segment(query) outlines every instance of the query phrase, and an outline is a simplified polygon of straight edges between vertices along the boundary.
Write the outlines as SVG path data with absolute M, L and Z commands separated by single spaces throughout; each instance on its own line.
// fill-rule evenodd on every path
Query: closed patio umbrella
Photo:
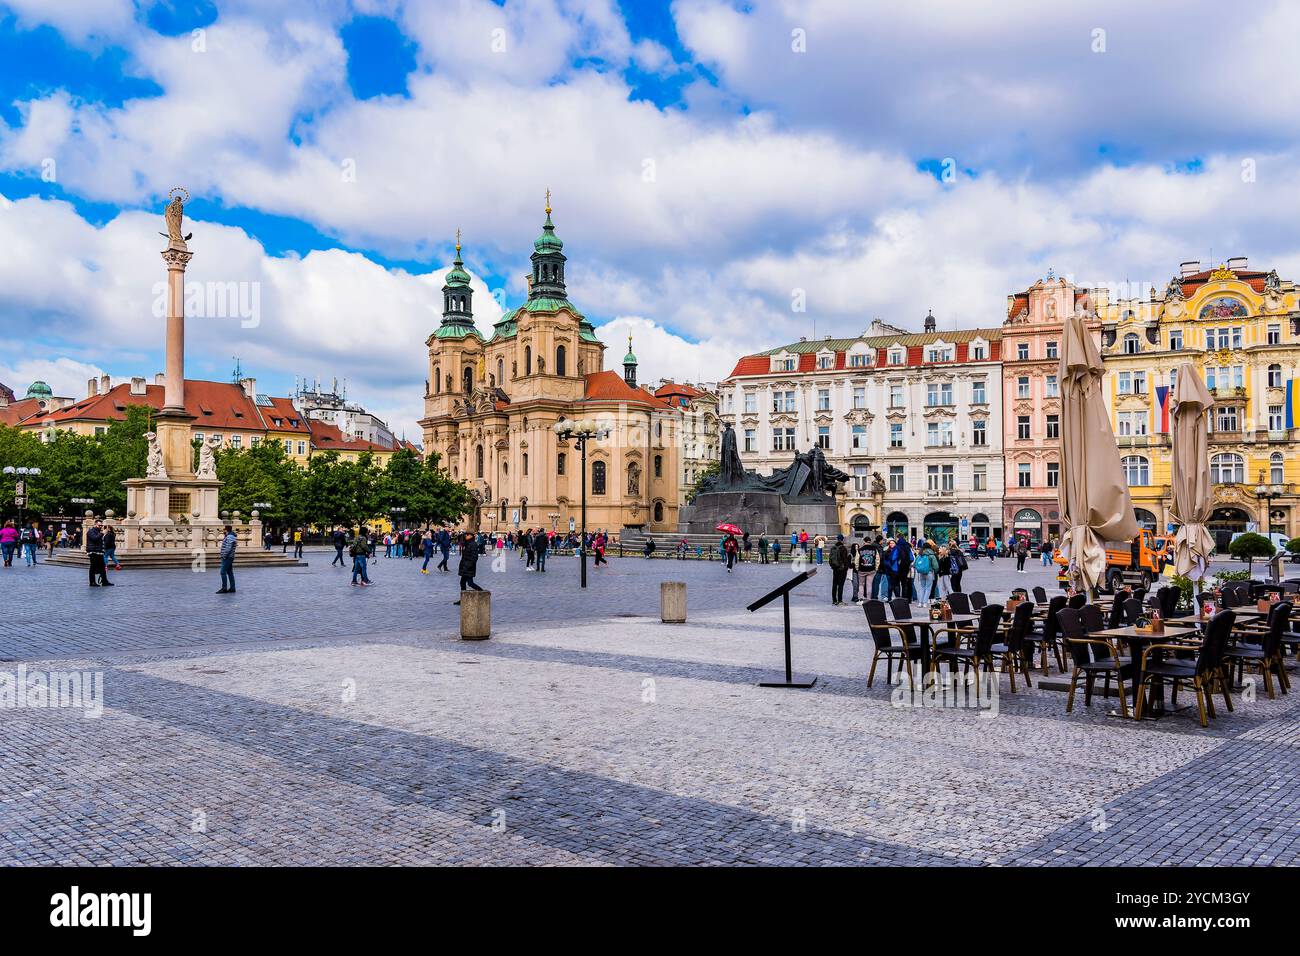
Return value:
M 1173 460 L 1171 518 L 1179 525 L 1174 542 L 1175 571 L 1198 582 L 1205 576 L 1215 543 L 1206 525 L 1212 510 L 1212 488 L 1209 469 L 1206 413 L 1212 405 L 1212 398 L 1200 375 L 1191 363 L 1185 363 L 1177 369 L 1172 411 Z
M 1065 320 L 1059 374 L 1062 414 L 1059 508 L 1064 529 L 1061 550 L 1076 581 L 1092 591 L 1102 582 L 1106 570 L 1105 541 L 1130 541 L 1139 531 L 1113 431 L 1101 392 L 1102 360 L 1081 313 Z

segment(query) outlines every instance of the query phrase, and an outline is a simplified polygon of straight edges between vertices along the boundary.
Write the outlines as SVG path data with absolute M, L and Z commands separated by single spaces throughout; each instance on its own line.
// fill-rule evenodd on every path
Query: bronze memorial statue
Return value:
M 722 434 L 720 469 L 718 474 L 701 485 L 699 493 L 738 491 L 778 491 L 785 501 L 833 499 L 838 484 L 849 481 L 850 475 L 829 464 L 821 447 L 815 446 L 805 453 L 796 453 L 792 464 L 765 477 L 745 469 L 739 455 L 734 428 L 729 423 Z

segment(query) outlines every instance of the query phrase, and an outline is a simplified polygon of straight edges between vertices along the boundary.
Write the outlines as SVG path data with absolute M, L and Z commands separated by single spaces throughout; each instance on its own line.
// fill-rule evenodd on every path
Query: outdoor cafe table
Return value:
M 1185 626 L 1167 622 L 1162 633 L 1139 632 L 1135 626 L 1111 628 L 1090 632 L 1087 637 L 1105 639 L 1112 638 L 1124 641 L 1130 647 L 1130 655 L 1135 664 L 1135 677 L 1132 683 L 1133 704 L 1135 708 L 1141 683 L 1141 668 L 1143 651 L 1149 645 L 1184 639 L 1198 633 L 1194 626 Z M 1152 688 L 1152 717 L 1158 717 L 1164 709 L 1163 679 L 1154 678 Z
M 953 613 L 948 620 L 931 620 L 928 614 L 923 617 L 906 620 L 895 619 L 896 623 L 903 625 L 909 624 L 925 629 L 921 647 L 923 672 L 927 674 L 931 666 L 932 650 L 932 628 L 939 629 L 947 627 L 968 627 L 980 621 L 980 614 L 969 614 Z

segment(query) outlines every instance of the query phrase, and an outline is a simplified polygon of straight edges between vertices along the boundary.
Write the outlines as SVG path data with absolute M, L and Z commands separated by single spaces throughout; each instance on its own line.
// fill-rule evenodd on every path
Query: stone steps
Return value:
M 118 548 L 117 556 L 125 570 L 192 568 L 195 557 L 194 552 L 186 550 L 167 550 L 129 551 Z M 278 552 L 259 551 L 237 551 L 234 563 L 236 568 L 259 567 L 306 567 L 308 562 Z M 89 568 L 89 557 L 84 551 L 75 550 L 59 552 L 52 558 L 47 558 L 43 563 L 58 567 Z M 204 555 L 205 566 L 215 569 L 221 564 L 218 550 L 207 550 Z

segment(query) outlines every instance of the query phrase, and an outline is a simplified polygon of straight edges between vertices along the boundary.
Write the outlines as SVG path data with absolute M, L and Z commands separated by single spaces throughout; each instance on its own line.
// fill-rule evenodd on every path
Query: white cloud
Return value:
M 87 381 L 103 374 L 103 370 L 97 365 L 65 356 L 51 358 L 37 357 L 25 358 L 14 354 L 22 350 L 17 343 L 4 343 L 4 353 L 12 357 L 0 362 L 0 381 L 12 389 L 18 399 L 22 399 L 30 385 L 37 381 L 43 381 L 50 386 L 55 396 L 79 399 L 85 396 Z

